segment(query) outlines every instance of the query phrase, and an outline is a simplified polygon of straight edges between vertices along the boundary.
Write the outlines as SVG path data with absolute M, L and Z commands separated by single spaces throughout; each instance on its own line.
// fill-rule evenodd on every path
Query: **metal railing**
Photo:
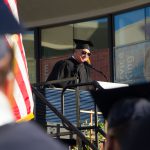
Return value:
M 94 150 L 98 150 L 98 148 L 85 137 L 81 131 L 77 128 L 67 119 L 65 119 L 67 118 L 63 116 L 63 114 L 58 111 L 51 103 L 47 101 L 43 95 L 32 85 L 32 89 L 33 93 L 49 107 L 62 121 L 63 122 L 64 122 L 73 133 L 77 134 L 78 138 L 79 136 L 80 138 L 85 144 L 90 145 L 88 146 Z
M 80 107 L 79 103 L 80 105 L 79 94 L 79 89 L 77 87 L 83 86 L 87 86 L 91 85 L 90 86 L 92 85 L 95 89 L 95 91 L 97 87 L 98 89 L 100 85 L 96 84 L 98 83 L 94 81 L 93 82 L 83 83 L 81 83 L 69 85 L 64 88 L 63 88 L 61 96 L 61 100 L 62 104 L 61 102 L 62 113 L 64 116 L 64 91 L 65 93 L 66 89 L 71 88 L 77 88 L 77 100 L 76 98 L 77 103 L 76 108 L 77 106 L 77 121 L 78 119 L 77 125 L 78 129 L 82 130 L 89 129 L 94 129 L 95 131 L 95 143 L 98 147 L 98 132 L 99 132 L 104 136 L 106 136 L 105 132 L 99 127 L 97 125 L 97 111 L 96 104 L 94 104 L 94 109 L 95 125 L 93 126 L 83 127 L 79 126 L 81 125 L 80 122 L 80 112 L 79 105 Z M 63 126 L 64 125 L 67 130 L 68 128 L 63 122 Z
M 77 120 L 78 122 L 80 118 L 79 99 L 79 89 L 77 87 L 81 86 L 90 85 L 94 85 L 92 86 L 97 87 L 97 83 L 95 82 L 85 83 L 79 84 L 75 84 L 68 86 L 67 86 L 62 90 L 61 99 L 61 109 L 62 113 L 61 113 L 49 102 L 48 101 L 37 89 L 37 87 L 44 88 L 46 86 L 53 86 L 51 85 L 55 83 L 64 82 L 70 80 L 77 80 L 77 77 L 72 77 L 74 78 L 67 78 L 62 80 L 50 81 L 41 83 L 37 83 L 32 85 L 32 90 L 35 95 L 49 108 L 62 120 L 62 122 L 67 129 L 70 130 L 71 133 L 75 134 L 82 140 L 84 144 L 88 145 L 94 150 L 96 150 L 98 145 L 97 133 L 99 132 L 105 137 L 106 135 L 104 131 L 100 128 L 97 125 L 97 115 L 96 104 L 95 107 L 95 126 L 81 127 L 79 121 L 77 127 L 76 127 L 63 115 L 64 109 L 64 98 L 63 94 L 67 88 L 74 88 L 76 87 L 76 92 L 77 94 L 76 101 L 78 101 L 77 104 Z M 87 129 L 94 129 L 95 131 L 95 136 L 96 146 L 89 141 L 80 130 L 85 130 Z M 75 81 L 76 83 L 78 82 L 76 81 Z

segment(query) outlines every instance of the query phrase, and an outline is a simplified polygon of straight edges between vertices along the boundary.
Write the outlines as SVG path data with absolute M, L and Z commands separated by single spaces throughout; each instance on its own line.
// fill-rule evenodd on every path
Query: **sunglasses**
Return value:
M 91 55 L 92 54 L 85 51 L 80 52 L 83 54 L 81 55 L 86 55 L 87 54 L 90 58 Z

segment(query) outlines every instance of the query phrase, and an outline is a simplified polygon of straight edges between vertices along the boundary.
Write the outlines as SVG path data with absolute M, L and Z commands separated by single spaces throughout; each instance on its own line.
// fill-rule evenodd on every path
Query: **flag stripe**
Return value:
M 23 95 L 25 106 L 26 104 L 27 113 L 30 113 L 30 102 L 28 101 L 29 99 L 27 91 L 27 89 L 25 88 L 22 90 L 21 89 L 22 97 Z M 22 76 L 20 76 L 21 73 L 19 68 L 18 67 L 18 64 L 16 64 L 16 66 L 14 67 L 18 68 L 16 73 L 16 75 L 15 75 L 17 83 L 19 83 L 19 87 L 25 87 L 25 84 L 24 80 L 23 80 Z
M 20 88 L 16 80 L 15 79 L 14 86 L 15 90 L 14 95 L 15 100 L 17 105 L 18 105 L 19 112 L 21 117 L 28 115 L 27 114 L 27 112 L 25 104 L 24 99 L 21 93 Z
M 21 117 L 19 109 L 17 104 L 16 103 L 14 95 L 12 100 L 13 102 L 12 106 L 13 112 L 16 118 L 16 120 L 19 120 Z
M 11 11 L 15 17 L 18 21 L 19 22 L 18 12 L 17 9 L 16 5 L 16 1 L 11 0 L 4 0 L 7 1 L 7 4 L 9 7 Z M 24 66 L 25 64 L 27 71 L 28 69 L 27 70 L 27 65 L 26 61 L 24 48 L 22 42 L 22 35 L 20 34 L 18 34 L 18 42 L 17 40 L 20 49 L 20 53 L 21 52 L 24 63 Z M 9 4 L 8 2 L 9 1 Z
M 27 77 L 27 75 L 25 66 L 21 55 L 19 46 L 16 44 L 18 43 L 14 43 L 15 51 L 15 62 L 16 60 L 15 67 L 15 71 L 14 69 L 15 76 L 17 83 L 20 88 L 20 91 L 23 93 L 18 93 L 18 89 L 17 91 L 15 86 L 14 90 L 14 94 L 20 94 L 18 95 L 22 94 L 22 96 L 25 102 L 24 105 L 26 105 L 27 112 L 29 113 L 30 111 L 33 112 L 33 102 L 32 98 L 31 89 L 29 85 L 28 75 Z M 8 35 L 7 38 L 7 39 L 10 44 L 11 44 L 11 41 Z M 18 107 L 21 106 L 20 104 Z M 28 92 L 25 92 L 26 91 Z
M 20 50 L 24 63 L 24 64 L 26 68 L 27 73 L 28 75 L 27 61 L 26 63 L 25 53 L 22 43 L 22 38 L 21 34 L 19 36 L 18 34 L 18 39 L 17 43 L 18 41 L 18 45 L 20 49 Z
M 20 52 L 19 45 L 16 45 L 15 51 L 16 50 L 15 54 L 16 56 L 14 57 L 18 59 L 16 59 L 18 67 L 20 70 L 20 72 L 15 75 L 19 76 L 20 75 L 21 76 L 23 81 L 22 82 L 24 81 L 24 85 L 20 86 L 23 87 L 24 87 L 25 90 L 27 90 L 28 95 L 27 94 L 24 98 L 26 98 L 26 96 L 30 97 L 29 98 L 28 100 L 30 101 L 31 109 L 32 112 L 33 110 L 33 101 L 32 97 L 31 88 L 29 82 L 27 73 L 25 73 L 26 71 L 25 65 L 23 65 L 24 63 L 22 58 L 21 60 L 22 57 Z
M 7 38 L 9 43 L 13 43 L 15 52 L 15 73 L 14 91 L 14 97 L 16 104 L 16 106 L 13 106 L 15 110 L 14 109 L 14 113 L 18 113 L 17 112 L 20 114 L 16 114 L 16 116 L 17 120 L 21 119 L 29 114 L 33 113 L 33 108 L 34 106 L 32 94 L 29 80 L 27 64 L 25 54 L 24 48 L 22 42 L 22 35 L 20 34 L 17 35 L 17 40 L 14 41 L 9 39 L 11 37 Z M 17 8 L 17 4 L 16 0 L 4 0 L 5 3 L 9 6 L 10 10 L 18 21 L 19 22 L 18 12 Z
M 24 94 L 22 96 L 24 99 L 27 111 L 29 114 L 29 110 L 31 112 L 33 112 L 33 108 L 34 106 L 32 96 L 31 89 L 28 78 L 27 72 L 22 57 L 18 43 L 15 42 L 14 44 L 15 50 L 14 48 L 15 52 L 15 62 L 16 60 L 15 67 L 15 72 L 14 70 L 16 80 L 18 84 L 21 89 L 20 92 L 21 90 Z M 8 35 L 7 38 L 7 39 L 10 44 L 11 44 L 11 41 Z M 19 92 L 14 88 L 14 92 L 15 94 Z M 27 91 L 26 93 L 22 91 Z M 21 106 L 20 104 L 18 107 Z M 20 94 L 22 94 L 21 92 Z
M 5 4 L 9 7 L 12 13 L 16 19 L 16 21 L 17 19 L 19 23 L 19 19 L 17 7 L 17 2 L 14 0 L 5 0 Z

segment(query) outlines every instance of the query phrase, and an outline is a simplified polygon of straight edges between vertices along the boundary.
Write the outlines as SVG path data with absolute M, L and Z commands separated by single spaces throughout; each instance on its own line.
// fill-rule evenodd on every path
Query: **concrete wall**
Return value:
M 33 27 L 38 26 L 53 25 L 62 23 L 66 23 L 72 21 L 78 21 L 82 19 L 105 15 L 110 13 L 119 11 L 138 6 L 149 3 L 150 1 L 148 0 L 18 0 L 18 8 L 21 22 L 23 22 L 26 27 Z

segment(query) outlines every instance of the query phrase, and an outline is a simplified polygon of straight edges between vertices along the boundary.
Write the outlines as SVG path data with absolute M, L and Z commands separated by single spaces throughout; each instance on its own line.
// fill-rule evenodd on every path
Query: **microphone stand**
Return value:
M 91 65 L 86 62 L 84 64 L 88 67 L 94 70 L 102 75 L 106 80 L 107 82 L 108 80 L 108 79 L 106 75 L 101 71 L 97 69 Z

